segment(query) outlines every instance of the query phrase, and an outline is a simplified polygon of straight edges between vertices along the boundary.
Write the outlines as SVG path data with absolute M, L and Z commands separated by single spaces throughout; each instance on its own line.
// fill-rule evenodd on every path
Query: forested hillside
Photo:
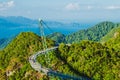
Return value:
M 118 27 L 119 24 L 115 24 L 111 22 L 106 22 L 108 21 L 104 22 L 103 22 L 96 25 L 92 27 L 85 30 L 81 30 L 79 31 L 74 33 L 67 36 L 66 37 L 66 42 L 69 43 L 73 43 L 80 42 L 82 40 L 87 40 L 96 41 L 100 41 L 100 39 L 104 36 L 111 30 L 116 27 Z
M 37 57 L 37 61 L 42 64 L 42 66 L 50 67 L 51 68 L 56 71 L 61 72 L 64 74 L 68 74 L 70 75 L 87 77 L 94 80 L 119 80 L 120 78 L 120 29 L 119 24 L 115 24 L 110 22 L 104 22 L 102 23 L 97 25 L 93 27 L 86 30 L 82 30 L 76 33 L 70 34 L 72 35 L 67 36 L 66 40 L 65 39 L 65 35 L 63 35 L 59 33 L 55 33 L 51 35 L 48 35 L 47 38 L 51 38 L 53 40 L 47 39 L 47 43 L 48 47 L 56 46 L 55 45 L 55 40 L 57 43 L 61 43 L 56 51 L 53 51 L 49 53 L 45 56 L 45 55 L 41 55 Z M 15 79 L 22 80 L 40 80 L 38 79 L 44 80 L 53 79 L 58 80 L 59 78 L 60 77 L 55 77 L 49 78 L 51 77 L 46 76 L 39 72 L 37 72 L 33 69 L 31 67 L 28 60 L 29 56 L 33 54 L 38 51 L 43 49 L 42 44 L 42 38 L 37 35 L 31 32 L 22 32 L 6 47 L 2 50 L 0 52 L 0 80 L 17 80 Z M 67 46 L 65 40 L 66 42 L 67 39 L 68 43 L 72 43 L 71 45 Z M 49 56 L 50 61 L 48 65 L 48 58 L 45 57 Z M 4 42 L 4 38 L 1 42 L 2 43 Z M 98 42 L 101 40 L 102 44 Z M 60 42 L 64 42 L 65 43 L 62 43 Z M 71 37 L 70 38 L 70 39 L 67 38 Z M 92 40 L 90 41 L 87 40 Z
M 99 42 L 87 41 L 83 41 L 76 43 L 75 43 L 70 46 L 68 46 L 62 43 L 61 45 L 60 43 L 59 49 L 55 52 L 49 53 L 50 58 L 50 62 L 49 66 L 52 66 L 52 69 L 63 73 L 66 74 L 80 76 L 89 77 L 90 79 L 97 80 L 119 80 L 120 76 L 120 57 L 120 28 L 118 23 L 115 27 L 111 27 L 104 37 L 103 38 L 101 37 L 103 40 L 104 42 L 105 40 L 104 44 L 98 43 Z M 40 63 L 45 66 L 48 66 L 47 62 L 46 64 L 46 59 L 44 55 L 40 56 L 37 58 Z M 106 29 L 110 26 L 109 24 Z
M 70 46 L 64 45 L 66 44 L 61 44 L 56 52 L 57 53 L 51 53 L 49 54 L 50 58 L 50 62 L 49 66 L 52 66 L 52 69 L 63 73 L 66 74 L 80 76 L 88 77 L 94 80 L 119 80 L 120 76 L 119 77 L 120 71 L 120 52 L 115 51 L 115 49 L 111 49 L 106 46 L 103 46 L 102 44 L 89 41 L 83 41 L 78 44 L 73 44 Z M 41 55 L 38 58 L 38 60 L 42 65 L 47 66 L 49 65 L 45 63 L 46 61 L 46 60 L 45 56 Z
M 107 38 L 109 39 L 110 40 L 105 43 L 103 44 L 109 46 L 109 48 L 112 48 L 118 51 L 120 51 L 120 27 L 118 28 L 117 28 L 113 30 L 107 35 L 104 37 L 108 37 L 112 32 L 112 37 Z M 120 54 L 119 53 L 119 55 L 120 55 Z
M 114 28 L 110 31 L 107 33 L 109 34 L 107 34 L 103 37 L 101 38 L 100 42 L 104 43 L 108 41 L 112 38 L 116 38 L 120 31 L 120 24 L 118 27 Z
M 65 43 L 66 42 L 65 39 L 65 35 L 57 32 L 49 35 L 47 35 L 47 38 L 54 40 L 57 44 L 64 42 Z
M 34 80 L 39 79 L 43 77 L 44 76 L 39 73 L 33 70 L 30 65 L 28 61 L 29 56 L 33 54 L 37 51 L 41 50 L 42 48 L 41 38 L 35 34 L 31 32 L 22 32 L 24 33 L 20 33 L 4 50 L 0 51 L 0 80 L 17 80 L 15 79 L 20 80 Z M 50 40 L 47 40 L 48 46 L 49 47 L 54 45 L 54 42 Z

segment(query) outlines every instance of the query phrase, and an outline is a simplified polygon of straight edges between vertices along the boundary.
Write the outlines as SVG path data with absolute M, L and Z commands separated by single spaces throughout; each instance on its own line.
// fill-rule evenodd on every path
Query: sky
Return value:
M 82 21 L 107 21 L 105 20 L 114 21 L 120 21 L 120 0 L 0 0 L 0 16 L 22 16 L 34 19 L 38 19 L 39 18 L 49 20 L 65 20 Z

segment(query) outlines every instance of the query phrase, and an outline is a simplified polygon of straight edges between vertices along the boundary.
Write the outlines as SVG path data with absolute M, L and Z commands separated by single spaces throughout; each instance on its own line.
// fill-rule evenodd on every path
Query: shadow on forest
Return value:
M 55 54 L 55 55 L 58 59 L 62 61 L 67 65 L 68 65 L 68 66 L 72 72 L 79 76 L 83 78 L 85 78 L 85 80 L 93 80 L 85 74 L 80 72 L 75 69 L 68 63 L 67 62 L 65 58 L 60 55 L 57 55 L 61 53 L 57 50 L 54 52 L 58 54 Z

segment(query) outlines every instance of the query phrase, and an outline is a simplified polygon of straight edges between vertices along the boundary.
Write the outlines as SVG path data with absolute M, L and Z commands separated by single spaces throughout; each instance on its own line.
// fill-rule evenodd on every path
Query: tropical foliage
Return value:
M 115 51 L 115 49 L 112 49 L 102 45 L 102 44 L 89 41 L 83 41 L 78 44 L 73 44 L 70 46 L 68 46 L 62 43 L 63 44 L 60 44 L 59 48 L 56 53 L 50 53 L 48 54 L 50 59 L 49 67 L 50 65 L 54 71 L 55 70 L 63 73 L 66 74 L 80 76 L 88 77 L 95 80 L 119 80 L 120 76 L 119 77 L 120 71 L 120 53 L 119 51 Z M 47 66 L 49 65 L 46 62 L 45 64 L 46 59 L 43 55 L 38 57 L 38 60 L 42 65 Z
M 37 57 L 37 61 L 41 64 L 56 71 L 61 72 L 65 74 L 77 76 L 87 77 L 94 80 L 119 80 L 120 78 L 120 31 L 119 24 L 115 24 L 110 22 L 104 22 L 102 23 L 95 26 L 97 27 L 93 27 L 86 30 L 82 30 L 80 31 L 67 36 L 66 40 L 69 43 L 74 43 L 72 44 L 66 45 L 65 43 L 61 43 L 65 41 L 65 36 L 61 34 L 57 33 L 56 33 L 49 37 L 50 38 L 56 41 L 61 44 L 60 44 L 58 49 L 54 51 L 52 51 L 45 55 L 40 55 Z M 53 78 L 44 75 L 32 69 L 28 61 L 29 56 L 33 54 L 38 51 L 42 50 L 43 48 L 42 42 L 42 38 L 35 34 L 31 32 L 22 32 L 6 47 L 2 50 L 0 52 L 0 80 L 46 80 L 51 79 Z M 49 39 L 47 39 L 47 47 L 51 47 L 55 45 L 55 42 Z M 52 77 L 56 80 L 60 79 L 58 78 L 60 77 Z M 96 41 L 100 41 L 101 39 L 102 44 Z M 87 41 L 90 40 L 92 41 Z
M 22 32 L 24 33 L 20 33 L 6 48 L 0 52 L 0 80 L 4 80 L 8 79 L 13 80 L 22 80 L 24 79 L 29 80 L 27 79 L 33 80 L 38 79 L 44 77 L 43 75 L 33 70 L 30 65 L 28 61 L 29 56 L 35 53 L 35 52 L 40 50 L 44 48 L 42 48 L 41 38 L 35 34 L 31 32 Z M 54 42 L 50 40 L 47 39 L 48 47 L 53 46 L 54 44 Z
M 66 43 L 64 42 L 66 42 L 65 39 L 65 35 L 57 32 L 54 33 L 49 35 L 46 37 L 53 40 L 58 44 L 62 42 Z
M 109 31 L 118 26 L 118 24 L 115 24 L 111 22 L 106 22 L 108 21 L 104 22 L 103 22 L 96 25 L 92 27 L 85 30 L 81 30 L 72 34 L 71 34 L 67 36 L 66 37 L 66 42 L 69 43 L 76 43 L 81 41 L 82 40 L 87 40 L 96 41 L 100 41 L 101 38 L 106 35 Z

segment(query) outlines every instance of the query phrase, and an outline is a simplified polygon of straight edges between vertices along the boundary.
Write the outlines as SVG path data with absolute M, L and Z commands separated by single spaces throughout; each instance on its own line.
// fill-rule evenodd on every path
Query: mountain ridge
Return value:
M 65 37 L 65 40 L 63 40 L 63 43 L 77 43 L 81 41 L 81 40 L 85 40 L 98 41 L 100 42 L 101 38 L 105 36 L 106 35 L 108 34 L 106 33 L 110 33 L 108 32 L 115 28 L 119 26 L 120 24 L 116 23 L 118 24 L 112 23 L 114 22 L 105 21 L 100 23 L 99 23 L 94 26 L 87 29 L 80 30 L 76 32 L 70 34 L 62 37 L 64 39 Z M 54 33 L 50 35 L 48 35 L 48 37 L 54 40 L 60 40 L 59 36 L 58 39 L 53 39 L 54 37 L 58 35 L 57 34 L 55 35 L 55 33 Z M 59 34 L 61 34 L 60 32 Z
M 96 41 L 100 41 L 100 39 L 104 36 L 111 30 L 116 27 L 118 27 L 118 25 L 111 22 L 105 21 L 106 22 L 102 22 L 92 27 L 85 30 L 81 30 L 77 32 L 71 34 L 66 37 L 66 41 L 69 43 L 76 42 L 78 42 L 82 40 L 89 40 Z

